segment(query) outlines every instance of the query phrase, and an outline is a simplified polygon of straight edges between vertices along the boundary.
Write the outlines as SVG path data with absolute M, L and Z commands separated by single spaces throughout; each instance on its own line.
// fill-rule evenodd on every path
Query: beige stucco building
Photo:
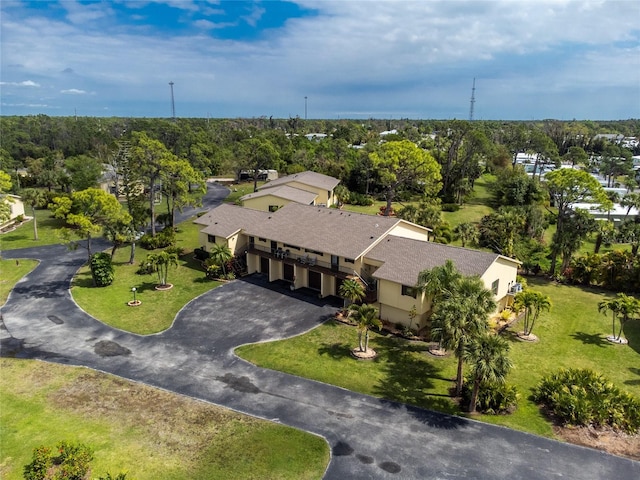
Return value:
M 397 218 L 367 215 L 295 203 L 289 203 L 272 212 L 222 204 L 195 221 L 204 227 L 200 232 L 200 244 L 209 252 L 214 244 L 227 244 L 236 257 L 245 260 L 248 274 L 259 272 L 268 276 L 269 281 L 282 281 L 290 283 L 291 289 L 306 288 L 317 291 L 320 297 L 337 296 L 340 285 L 346 278 L 359 278 L 367 287 L 367 297 L 365 301 L 378 307 L 381 319 L 396 323 L 409 324 L 409 312 L 415 307 L 416 316 L 412 326 L 423 327 L 430 313 L 431 300 L 414 288 L 420 272 L 443 264 L 449 258 L 463 275 L 478 275 L 493 292 L 500 309 L 509 301 L 512 289 L 516 282 L 518 261 L 496 254 L 428 242 L 430 229 Z
M 339 183 L 339 179 L 311 171 L 306 171 L 269 181 L 260 187 L 257 192 L 246 195 L 240 198 L 243 206 L 252 209 L 272 212 L 290 203 L 299 203 L 305 205 L 313 205 L 329 207 L 334 205 L 336 201 L 334 190 Z

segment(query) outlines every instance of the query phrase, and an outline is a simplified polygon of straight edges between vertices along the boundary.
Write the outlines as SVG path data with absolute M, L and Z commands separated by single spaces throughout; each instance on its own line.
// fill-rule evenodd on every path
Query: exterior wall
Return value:
M 408 224 L 399 224 L 392 228 L 389 234 L 400 237 L 414 239 L 424 241 L 429 241 L 429 233 L 426 229 L 415 226 Z
M 498 258 L 487 270 L 481 278 L 483 280 L 486 287 L 491 290 L 494 282 L 498 279 L 498 290 L 494 297 L 500 311 L 504 308 L 509 300 L 508 295 L 511 286 L 516 283 L 517 269 L 517 265 L 514 263 L 502 258 Z
M 240 237 L 245 237 L 237 233 L 226 239 L 220 236 L 215 236 L 215 245 L 216 244 L 220 244 L 227 245 L 231 251 L 235 256 L 236 252 L 236 248 L 242 246 L 243 242 L 240 241 Z M 208 234 L 199 231 L 199 237 L 200 243 L 204 246 L 206 251 L 210 252 L 212 247 L 214 243 L 209 241 Z
M 279 208 L 292 202 L 288 200 L 282 198 L 271 195 L 266 195 L 260 197 L 244 200 L 242 206 L 248 208 L 256 210 L 265 211 L 269 211 L 269 206 L 275 205 Z
M 333 194 L 333 190 L 329 190 L 329 191 L 319 188 L 293 181 L 286 183 L 286 185 L 303 190 L 317 194 L 318 196 L 316 199 L 316 204 L 325 204 L 327 207 L 333 205 L 335 202 L 335 195 Z
M 378 300 L 381 319 L 394 323 L 401 323 L 408 326 L 409 322 L 409 312 L 415 304 L 417 315 L 412 326 L 418 328 L 423 326 L 431 303 L 426 299 L 424 295 L 419 293 L 416 298 L 410 296 L 402 295 L 402 285 L 386 280 L 380 279 L 378 282 Z
M 17 217 L 21 215 L 25 215 L 24 203 L 20 198 L 12 195 L 9 196 L 9 200 L 8 204 L 9 204 L 11 210 L 10 215 L 10 219 L 13 220 Z

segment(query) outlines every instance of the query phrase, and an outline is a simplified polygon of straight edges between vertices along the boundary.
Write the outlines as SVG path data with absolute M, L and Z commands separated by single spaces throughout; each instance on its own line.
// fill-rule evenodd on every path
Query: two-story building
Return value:
M 290 203 L 299 203 L 305 205 L 315 205 L 329 207 L 337 202 L 333 191 L 340 181 L 333 177 L 310 171 L 306 171 L 272 180 L 259 187 L 258 191 L 239 198 L 243 206 L 252 209 L 272 212 Z
M 393 217 L 373 216 L 309 205 L 290 203 L 272 212 L 256 210 L 225 204 L 211 210 L 195 221 L 204 227 L 200 232 L 200 244 L 209 252 L 214 244 L 226 244 L 235 255 L 244 259 L 249 274 L 259 272 L 268 276 L 269 281 L 284 281 L 290 283 L 290 289 L 305 288 L 317 291 L 320 297 L 338 296 L 341 283 L 348 278 L 359 278 L 367 287 L 367 302 L 376 305 L 380 312 L 380 318 L 395 323 L 409 324 L 409 313 L 415 305 L 417 315 L 413 324 L 419 328 L 425 325 L 431 309 L 431 300 L 415 289 L 419 272 L 444 264 L 450 258 L 462 274 L 480 276 L 487 288 L 491 289 L 500 308 L 505 306 L 516 280 L 518 261 L 500 255 L 428 242 L 430 229 Z

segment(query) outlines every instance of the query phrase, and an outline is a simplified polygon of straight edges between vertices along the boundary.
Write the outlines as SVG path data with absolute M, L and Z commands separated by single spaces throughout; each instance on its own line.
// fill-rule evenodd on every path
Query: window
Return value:
M 319 256 L 323 256 L 323 253 L 315 250 L 305 248 L 305 252 L 314 254 Z
M 404 296 L 408 296 L 414 298 L 418 297 L 417 296 L 417 291 L 415 287 L 407 286 L 406 285 L 402 285 L 402 295 Z
M 345 259 L 345 263 L 351 263 L 351 264 L 355 263 L 353 259 L 347 258 L 345 256 L 344 261 Z
M 216 243 L 216 240 L 214 235 L 208 234 L 208 239 L 207 237 L 208 243 Z
M 300 247 L 293 245 L 287 244 L 283 244 L 284 247 L 287 248 L 298 250 L 300 250 Z
M 266 243 L 267 242 L 266 238 L 258 237 L 258 240 L 263 243 Z
M 499 284 L 499 278 L 492 283 L 491 289 L 494 296 L 498 294 Z

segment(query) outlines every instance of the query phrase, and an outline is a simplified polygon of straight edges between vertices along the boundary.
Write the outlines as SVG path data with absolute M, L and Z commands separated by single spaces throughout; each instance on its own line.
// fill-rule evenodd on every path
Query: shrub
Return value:
M 206 277 L 210 279 L 219 279 L 222 272 L 222 270 L 220 266 L 216 264 L 212 264 L 207 266 L 206 267 Z M 207 261 L 205 261 L 206 265 Z
M 90 265 L 92 276 L 97 287 L 102 287 L 111 285 L 114 279 L 114 269 L 111 257 L 108 253 L 102 252 L 98 252 L 91 256 Z
M 81 480 L 85 479 L 89 470 L 89 465 L 93 458 L 93 451 L 87 446 L 80 443 L 75 444 L 62 441 L 57 444 L 56 449 L 57 455 L 55 455 L 53 450 L 44 446 L 34 449 L 32 462 L 24 466 L 23 473 L 25 480 L 43 480 L 47 479 L 62 480 Z
M 194 255 L 196 259 L 196 260 L 203 261 L 207 260 L 210 256 L 209 252 L 208 252 L 203 248 L 198 247 L 194 249 Z
M 581 426 L 607 426 L 630 433 L 637 433 L 640 429 L 640 402 L 628 393 L 622 392 L 602 375 L 587 369 L 563 369 L 555 373 L 543 378 L 534 390 L 533 399 L 544 406 L 565 424 Z
M 477 410 L 483 413 L 492 415 L 513 413 L 517 406 L 518 393 L 515 386 L 504 383 L 497 383 L 483 382 L 480 386 L 477 403 Z M 471 400 L 473 385 L 473 379 L 468 377 L 463 386 L 461 405 L 469 404 Z
M 353 205 L 366 206 L 370 206 L 374 203 L 373 196 L 363 194 L 355 192 L 351 192 L 349 199 L 349 203 Z
M 166 252 L 171 254 L 175 253 L 178 257 L 182 256 L 184 252 L 184 248 L 176 245 L 171 245 L 165 249 Z
M 144 262 L 139 264 L 139 266 L 136 272 L 136 274 L 141 275 L 149 275 L 154 273 L 155 272 L 154 268 L 152 264 L 148 262 Z
M 24 220 L 24 215 L 20 214 L 21 215 L 16 216 L 15 221 L 17 223 L 22 223 Z
M 456 212 L 460 210 L 460 205 L 453 203 L 446 203 L 441 206 L 442 211 L 449 212 Z
M 145 234 L 140 238 L 139 243 L 141 247 L 147 250 L 152 250 L 169 247 L 175 244 L 176 238 L 174 230 L 170 228 L 165 228 L 154 237 L 149 234 Z

